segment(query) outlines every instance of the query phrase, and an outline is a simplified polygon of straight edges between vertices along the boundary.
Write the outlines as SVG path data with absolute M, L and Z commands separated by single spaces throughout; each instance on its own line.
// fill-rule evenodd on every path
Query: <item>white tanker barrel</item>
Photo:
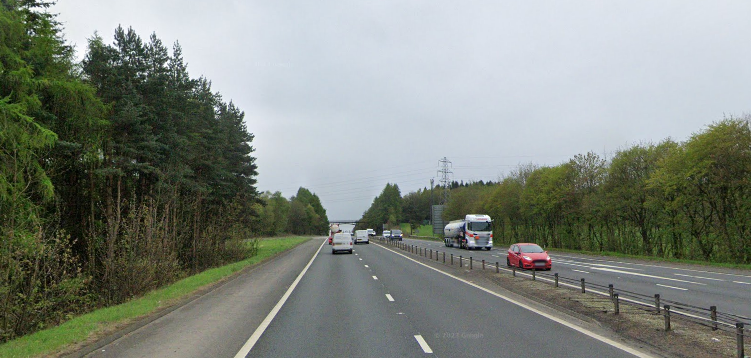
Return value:
M 463 221 L 454 221 L 456 222 L 451 222 L 445 226 L 444 231 L 444 238 L 455 238 L 463 236 L 464 232 L 465 222 Z

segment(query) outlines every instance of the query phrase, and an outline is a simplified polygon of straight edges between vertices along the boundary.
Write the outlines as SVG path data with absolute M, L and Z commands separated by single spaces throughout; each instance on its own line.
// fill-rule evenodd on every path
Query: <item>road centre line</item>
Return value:
M 375 280 L 378 280 L 377 276 L 373 276 L 371 277 Z
M 326 241 L 324 240 L 321 244 L 316 252 L 285 293 L 257 328 L 235 356 L 235 358 L 243 358 L 247 356 L 253 347 L 283 306 L 304 275 L 312 264 L 316 257 L 317 257 Z
M 721 279 L 713 278 L 697 276 L 682 274 L 674 273 L 674 275 L 678 276 L 694 278 L 701 279 L 711 280 L 716 281 L 720 281 L 724 282 L 727 280 Z
M 416 335 L 414 336 L 420 346 L 426 354 L 432 354 L 433 352 L 429 345 L 427 343 L 421 335 Z
M 751 282 L 734 281 L 733 281 L 733 283 L 748 285 L 751 285 Z
M 652 356 L 598 334 L 580 326 L 566 321 L 562 319 L 541 311 L 531 306 L 483 287 L 471 282 L 418 261 L 399 252 L 390 249 L 380 245 L 376 246 L 393 253 L 424 267 L 478 289 L 537 314 L 569 328 L 579 332 L 599 341 L 639 357 L 652 357 Z
M 751 278 L 749 275 L 745 275 L 726 273 L 716 272 L 704 270 L 699 270 L 683 268 L 679 268 L 666 266 L 647 264 L 633 263 L 616 261 L 612 260 L 607 260 L 588 258 L 584 258 L 572 256 L 563 256 L 556 254 L 554 258 L 557 257 L 565 257 L 574 260 L 583 260 L 581 259 L 603 262 L 631 265 L 638 266 L 659 268 L 685 271 L 703 273 L 713 274 L 718 275 L 740 277 L 747 278 Z
M 689 289 L 683 288 L 672 286 L 665 285 L 659 284 L 655 284 L 658 286 L 668 288 L 679 290 L 685 291 L 689 291 L 687 290 Z
M 369 268 L 369 267 L 366 263 L 364 266 L 365 268 Z
M 391 302 L 395 302 L 394 301 L 393 297 L 389 294 L 385 294 L 386 298 Z
M 573 269 L 572 270 L 572 271 L 588 274 L 590 274 L 590 272 L 586 271 L 579 270 Z
M 563 260 L 555 260 L 555 257 L 550 256 L 553 260 L 554 259 L 556 263 L 573 265 L 576 264 L 597 267 L 604 267 L 620 269 L 627 270 L 632 270 L 643 271 L 643 269 L 634 268 L 618 266 L 601 264 L 597 264 L 582 262 Z
M 630 275 L 644 277 L 659 279 L 677 282 L 687 283 L 705 286 L 707 285 L 704 283 L 697 282 L 678 279 L 645 274 L 641 273 L 612 269 L 606 268 L 589 266 L 585 265 L 571 264 L 567 265 L 585 268 L 592 270 L 595 270 L 607 272 L 618 273 L 626 275 Z

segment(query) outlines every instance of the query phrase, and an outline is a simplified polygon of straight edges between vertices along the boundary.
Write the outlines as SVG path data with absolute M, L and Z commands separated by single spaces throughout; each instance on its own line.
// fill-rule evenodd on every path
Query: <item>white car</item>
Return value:
M 332 246 L 332 255 L 340 251 L 345 251 L 351 254 L 353 251 L 353 241 L 351 233 L 337 233 L 333 235 Z
M 391 236 L 391 232 L 388 230 L 384 230 L 382 235 L 384 239 L 390 239 Z
M 355 238 L 354 242 L 355 244 L 360 243 L 364 243 L 369 244 L 369 236 L 367 230 L 356 230 L 355 234 Z

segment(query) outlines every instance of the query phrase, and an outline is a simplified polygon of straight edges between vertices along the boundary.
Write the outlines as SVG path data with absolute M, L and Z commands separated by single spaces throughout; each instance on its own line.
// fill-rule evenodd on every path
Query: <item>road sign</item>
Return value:
M 431 209 L 431 214 L 433 230 L 433 234 L 443 234 L 443 230 L 445 225 L 444 221 L 442 217 L 442 214 L 445 208 L 445 205 L 433 205 Z

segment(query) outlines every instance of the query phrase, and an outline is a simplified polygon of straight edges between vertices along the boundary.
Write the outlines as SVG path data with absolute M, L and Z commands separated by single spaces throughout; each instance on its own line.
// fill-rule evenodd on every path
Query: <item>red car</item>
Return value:
M 507 261 L 507 267 L 515 266 L 524 269 L 538 269 L 551 270 L 552 266 L 552 262 L 550 257 L 546 251 L 536 244 L 532 243 L 518 243 L 510 246 L 508 250 Z

